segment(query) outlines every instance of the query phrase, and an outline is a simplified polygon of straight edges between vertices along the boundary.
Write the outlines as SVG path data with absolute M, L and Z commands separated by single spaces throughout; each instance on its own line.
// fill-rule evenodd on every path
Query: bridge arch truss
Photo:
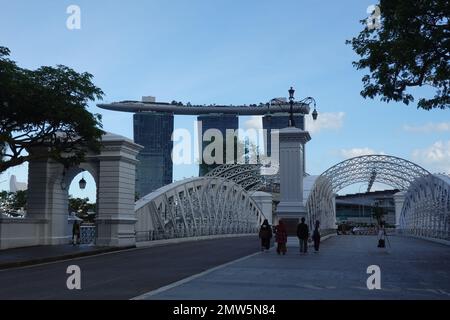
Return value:
M 182 180 L 163 187 L 137 201 L 135 207 L 136 219 L 136 231 L 137 241 L 142 241 L 175 238 L 203 236 L 225 234 L 233 234 L 256 233 L 265 218 L 258 206 L 243 187 L 231 180 L 215 177 L 200 177 Z

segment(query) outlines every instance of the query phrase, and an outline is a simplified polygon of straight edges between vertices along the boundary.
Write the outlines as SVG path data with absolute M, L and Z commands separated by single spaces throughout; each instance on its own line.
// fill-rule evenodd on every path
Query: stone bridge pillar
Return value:
M 309 132 L 293 127 L 289 127 L 280 130 L 279 134 L 280 144 L 280 202 L 277 208 L 277 215 L 279 219 L 283 219 L 287 225 L 289 235 L 295 232 L 298 221 L 302 217 L 306 217 L 306 209 L 303 200 L 303 180 L 304 174 L 303 151 L 304 146 L 311 138 Z
M 135 228 L 134 226 L 136 221 L 134 209 L 135 199 L 135 175 L 137 162 L 136 157 L 139 151 L 142 147 L 123 137 L 111 134 L 107 134 L 102 138 L 103 148 L 98 158 L 99 162 L 98 207 L 96 222 L 97 224 L 97 239 L 96 244 L 100 246 L 134 246 L 136 241 L 135 236 Z

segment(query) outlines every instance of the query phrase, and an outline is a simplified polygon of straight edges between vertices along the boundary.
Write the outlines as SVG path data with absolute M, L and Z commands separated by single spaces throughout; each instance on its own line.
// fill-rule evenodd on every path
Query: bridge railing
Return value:
M 334 233 L 336 229 L 335 195 L 330 181 L 327 177 L 321 176 L 311 176 L 307 179 L 315 179 L 312 183 L 312 187 L 307 198 L 306 205 L 308 223 L 311 229 L 314 228 L 315 221 L 319 220 L 321 224 L 321 228 L 323 232 Z

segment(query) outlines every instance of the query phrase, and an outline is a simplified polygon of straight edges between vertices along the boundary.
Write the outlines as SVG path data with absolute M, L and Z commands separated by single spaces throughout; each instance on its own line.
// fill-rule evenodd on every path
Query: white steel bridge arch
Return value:
M 143 241 L 174 238 L 228 234 L 256 233 L 265 218 L 261 210 L 242 186 L 230 180 L 216 177 L 199 177 L 182 180 L 165 186 L 136 201 L 135 210 L 137 220 L 135 228 L 137 241 Z

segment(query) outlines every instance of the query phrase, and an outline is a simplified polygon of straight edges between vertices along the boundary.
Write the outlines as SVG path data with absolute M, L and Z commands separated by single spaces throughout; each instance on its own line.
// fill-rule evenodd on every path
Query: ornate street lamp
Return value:
M 295 127 L 295 125 L 293 113 L 294 95 L 295 91 L 293 88 L 294 87 L 290 87 L 289 91 L 288 89 L 289 94 L 289 98 L 290 110 L 288 127 Z
M 289 95 L 289 102 L 290 106 L 289 113 L 288 127 L 295 127 L 294 114 L 294 104 L 296 103 L 300 105 L 308 105 L 313 104 L 314 108 L 314 109 L 311 115 L 314 121 L 318 119 L 318 113 L 316 109 L 316 102 L 314 98 L 312 97 L 307 97 L 302 100 L 296 102 L 293 100 L 295 100 L 294 96 L 295 90 L 293 87 L 290 87 L 289 91 L 288 89 Z M 273 99 L 267 104 L 268 108 L 268 112 L 265 116 L 269 122 L 271 120 L 270 107 L 270 106 L 275 105 L 280 107 L 283 112 L 285 112 L 283 108 L 282 109 L 281 104 L 284 104 L 283 101 L 277 99 Z
M 292 87 L 288 90 L 289 94 L 289 102 L 290 106 L 289 117 L 289 122 L 288 126 L 291 127 L 295 127 L 294 116 L 293 114 L 294 96 L 295 91 L 293 87 Z M 311 105 L 309 104 L 313 104 L 314 108 L 313 112 L 312 113 L 312 117 L 314 121 L 317 120 L 318 114 L 317 110 L 316 109 L 316 102 L 314 98 L 312 97 L 307 97 L 297 103 Z
M 312 113 L 312 117 L 314 121 L 317 120 L 318 114 L 317 110 L 316 109 L 315 107 Z
M 85 189 L 87 183 L 85 179 L 84 178 L 83 176 L 82 178 L 79 182 L 79 188 L 81 189 Z

